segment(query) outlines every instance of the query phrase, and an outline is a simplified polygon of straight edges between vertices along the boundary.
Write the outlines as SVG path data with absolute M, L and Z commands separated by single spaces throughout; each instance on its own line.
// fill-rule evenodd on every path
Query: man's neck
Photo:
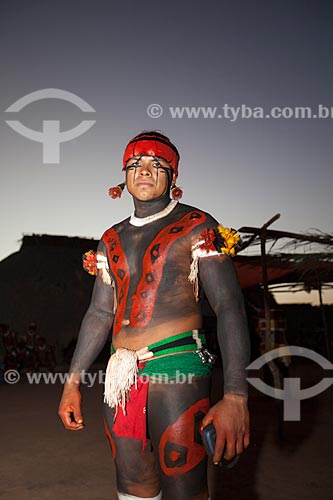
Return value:
M 167 193 L 160 198 L 148 201 L 141 201 L 133 198 L 135 210 L 135 216 L 141 218 L 147 217 L 157 213 L 164 209 L 170 202 L 170 198 L 169 193 Z

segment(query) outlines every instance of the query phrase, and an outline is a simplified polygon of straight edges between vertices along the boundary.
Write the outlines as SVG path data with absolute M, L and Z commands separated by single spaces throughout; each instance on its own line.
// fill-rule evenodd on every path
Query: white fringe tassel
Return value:
M 193 284 L 193 288 L 194 294 L 197 302 L 198 300 L 198 294 L 199 290 L 198 281 L 198 266 L 199 258 L 194 252 L 192 253 L 193 259 L 190 266 L 190 273 L 188 277 L 189 281 Z
M 205 240 L 201 240 L 192 246 L 192 261 L 190 265 L 190 273 L 188 279 L 193 285 L 193 291 L 197 302 L 199 299 L 199 285 L 198 281 L 199 263 L 199 258 L 201 258 L 219 255 L 217 251 L 202 249 L 198 247 L 203 244 Z
M 107 257 L 100 253 L 96 253 L 97 261 L 97 267 L 98 271 L 101 276 L 104 283 L 110 285 L 111 283 L 111 277 L 109 272 L 109 268 L 108 264 Z
M 103 282 L 107 285 L 111 285 L 113 289 L 114 299 L 113 311 L 115 314 L 117 307 L 117 295 L 116 290 L 115 283 L 110 274 L 108 262 L 107 258 L 104 254 L 96 252 L 98 253 L 96 254 L 97 260 L 97 267 L 98 273 L 101 277 Z
M 129 399 L 131 386 L 134 384 L 137 389 L 137 380 L 138 368 L 137 364 L 138 358 L 136 351 L 130 350 L 124 348 L 120 348 L 110 357 L 106 371 L 105 384 L 104 401 L 111 407 L 116 407 L 116 417 L 119 405 L 122 409 L 125 416 L 126 414 L 126 404 Z

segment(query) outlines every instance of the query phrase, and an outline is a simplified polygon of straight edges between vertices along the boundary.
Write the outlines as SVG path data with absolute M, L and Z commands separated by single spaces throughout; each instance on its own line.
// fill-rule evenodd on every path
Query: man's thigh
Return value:
M 163 495 L 163 500 L 199 500 L 207 498 L 207 469 L 206 454 L 201 442 L 200 431 L 201 422 L 209 407 L 209 390 L 210 382 L 208 377 L 202 377 L 190 383 L 173 383 L 164 384 L 151 382 L 149 386 L 148 405 L 148 428 L 153 447 L 159 463 L 161 484 Z
M 147 443 L 143 451 L 141 440 L 121 437 L 117 437 L 113 431 L 114 413 L 114 409 L 109 407 L 104 403 L 105 430 L 110 443 L 116 469 L 117 483 L 117 491 L 139 497 L 155 497 L 160 491 L 159 473 L 155 456 L 149 439 Z

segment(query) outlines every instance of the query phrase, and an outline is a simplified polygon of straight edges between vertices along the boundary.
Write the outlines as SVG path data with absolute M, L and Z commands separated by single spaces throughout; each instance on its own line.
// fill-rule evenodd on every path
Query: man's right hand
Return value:
M 65 386 L 61 400 L 59 406 L 58 413 L 66 429 L 75 431 L 80 430 L 84 428 L 83 418 L 81 412 L 81 395 L 78 387 L 70 386 Z

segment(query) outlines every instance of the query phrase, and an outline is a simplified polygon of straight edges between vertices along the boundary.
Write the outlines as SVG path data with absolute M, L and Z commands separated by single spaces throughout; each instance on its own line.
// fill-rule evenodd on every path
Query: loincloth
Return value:
M 124 437 L 142 440 L 143 449 L 146 443 L 146 411 L 149 383 L 161 383 L 165 384 L 172 383 L 190 383 L 197 378 L 211 375 L 214 358 L 206 349 L 205 335 L 196 330 L 179 334 L 157 342 L 135 352 L 124 349 L 111 350 L 112 355 L 110 359 L 106 375 L 106 385 L 104 401 L 110 406 L 116 408 L 113 427 L 114 434 L 118 437 Z M 128 376 L 124 384 L 117 379 Z M 120 406 L 122 411 L 118 411 Z

